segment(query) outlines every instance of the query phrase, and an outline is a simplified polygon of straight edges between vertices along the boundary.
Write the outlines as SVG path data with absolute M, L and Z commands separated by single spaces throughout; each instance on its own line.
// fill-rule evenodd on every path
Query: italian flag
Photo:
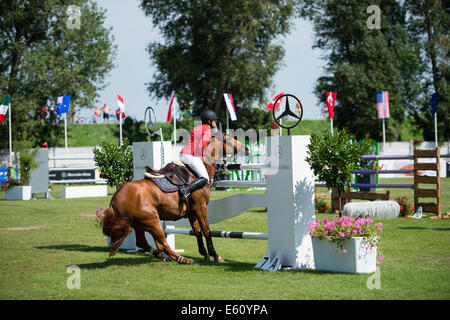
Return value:
M 10 96 L 6 96 L 3 101 L 1 105 L 0 106 L 0 124 L 4 122 L 3 121 L 5 117 L 11 102 L 11 98 Z

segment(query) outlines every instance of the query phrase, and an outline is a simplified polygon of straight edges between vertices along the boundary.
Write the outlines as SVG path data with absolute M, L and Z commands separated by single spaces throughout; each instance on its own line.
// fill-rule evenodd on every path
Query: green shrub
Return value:
M 361 167 L 363 161 L 361 156 L 366 155 L 370 148 L 370 144 L 366 143 L 357 144 L 352 142 L 352 137 L 343 130 L 335 130 L 333 136 L 329 130 L 322 135 L 312 134 L 310 143 L 308 146 L 308 156 L 306 160 L 310 165 L 318 179 L 326 183 L 328 188 L 336 188 L 340 200 L 340 194 L 349 189 L 353 172 L 356 168 Z
M 19 155 L 19 164 L 20 162 L 19 171 L 20 180 L 18 184 L 24 186 L 28 186 L 30 181 L 31 173 L 33 170 L 39 167 L 39 163 L 35 159 L 38 152 L 39 148 L 32 149 L 32 142 L 28 141 L 15 141 L 15 147 L 16 151 Z
M 106 179 L 109 186 L 117 188 L 124 183 L 133 179 L 133 160 L 132 147 L 129 143 L 128 139 L 124 138 L 122 144 L 103 142 L 100 149 L 95 148 L 93 151 L 94 155 L 94 160 L 101 172 L 100 177 Z

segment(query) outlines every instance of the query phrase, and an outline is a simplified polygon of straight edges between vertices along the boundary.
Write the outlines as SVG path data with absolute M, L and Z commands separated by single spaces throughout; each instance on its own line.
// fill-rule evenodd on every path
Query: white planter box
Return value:
M 5 200 L 30 200 L 31 198 L 31 186 L 14 186 L 14 187 L 10 189 L 5 192 Z
M 61 193 L 60 197 L 63 198 L 73 198 L 96 197 L 106 197 L 107 195 L 107 186 L 105 185 L 102 185 L 98 186 L 80 186 L 64 187 Z
M 320 240 L 316 238 L 312 238 L 312 244 L 314 255 L 315 265 L 315 269 L 321 271 L 348 273 L 373 273 L 376 271 L 377 247 L 366 249 L 367 246 L 361 237 L 354 237 L 356 238 L 345 239 L 343 247 L 348 252 L 337 251 L 337 247 L 335 243 L 331 242 L 326 239 Z

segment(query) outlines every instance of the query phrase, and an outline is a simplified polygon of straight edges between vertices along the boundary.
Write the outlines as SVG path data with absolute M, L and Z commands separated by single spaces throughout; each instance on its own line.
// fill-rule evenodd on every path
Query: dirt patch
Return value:
M 28 227 L 12 227 L 0 228 L 0 230 L 19 231 L 26 231 L 38 229 L 42 228 L 39 226 L 30 226 Z

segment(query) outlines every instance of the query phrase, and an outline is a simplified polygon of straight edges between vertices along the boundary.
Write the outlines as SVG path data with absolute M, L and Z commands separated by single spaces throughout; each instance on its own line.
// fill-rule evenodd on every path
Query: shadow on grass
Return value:
M 71 251 L 92 252 L 109 252 L 109 248 L 105 247 L 97 246 L 92 246 L 76 244 L 68 244 L 64 245 L 58 245 L 42 246 L 38 246 L 34 248 L 40 249 L 59 250 Z
M 436 227 L 422 227 L 416 226 L 406 227 L 402 226 L 404 227 L 398 227 L 399 229 L 412 230 L 427 230 L 444 231 L 450 231 L 450 228 Z

